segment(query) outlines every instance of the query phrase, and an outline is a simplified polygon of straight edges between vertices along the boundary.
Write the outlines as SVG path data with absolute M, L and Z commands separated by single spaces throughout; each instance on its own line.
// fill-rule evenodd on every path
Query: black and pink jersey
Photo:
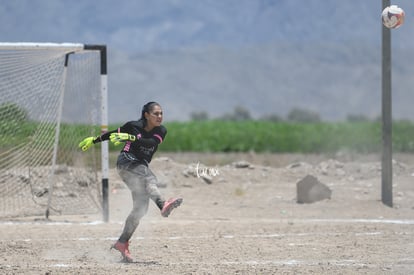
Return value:
M 144 129 L 144 124 L 142 120 L 136 121 L 130 121 L 126 123 L 122 126 L 115 130 L 108 132 L 104 134 L 99 138 L 102 140 L 108 140 L 111 133 L 127 133 L 136 136 L 137 139 L 134 141 L 127 141 L 124 146 L 121 152 L 125 152 L 131 154 L 138 160 L 143 160 L 147 163 L 150 163 L 152 158 L 154 154 L 158 149 L 158 145 L 163 142 L 167 133 L 167 129 L 162 125 L 154 128 L 148 132 Z

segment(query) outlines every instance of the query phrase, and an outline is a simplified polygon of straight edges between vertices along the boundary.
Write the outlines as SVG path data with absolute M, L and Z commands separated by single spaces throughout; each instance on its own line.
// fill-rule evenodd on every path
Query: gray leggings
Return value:
M 144 163 L 137 161 L 132 155 L 125 153 L 121 153 L 117 162 L 117 169 L 120 176 L 131 191 L 133 203 L 133 208 L 126 220 L 124 228 L 119 240 L 121 242 L 127 242 L 132 236 L 138 225 L 141 218 L 147 213 L 149 204 L 149 199 L 153 200 L 157 205 L 161 209 L 165 201 L 162 196 L 157 186 L 158 181 L 156 177 L 144 161 Z

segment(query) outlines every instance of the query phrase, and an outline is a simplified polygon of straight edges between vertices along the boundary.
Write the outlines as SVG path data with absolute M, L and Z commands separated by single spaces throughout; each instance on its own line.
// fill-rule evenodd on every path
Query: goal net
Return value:
M 0 43 L 0 217 L 15 217 L 45 215 L 65 215 L 99 213 L 105 206 L 102 197 L 103 190 L 104 166 L 107 159 L 107 147 L 104 143 L 93 147 L 87 152 L 82 152 L 78 147 L 79 141 L 88 136 L 98 136 L 103 129 L 106 118 L 106 78 L 102 74 L 102 47 L 88 47 L 82 44 L 68 44 Z

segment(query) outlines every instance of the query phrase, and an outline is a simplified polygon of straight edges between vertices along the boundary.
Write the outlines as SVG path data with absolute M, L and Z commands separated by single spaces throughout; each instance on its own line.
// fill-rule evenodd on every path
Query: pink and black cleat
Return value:
M 170 198 L 165 202 L 161 211 L 161 215 L 164 217 L 168 217 L 171 212 L 174 208 L 176 208 L 180 206 L 183 200 L 182 198 Z
M 129 263 L 133 262 L 133 260 L 129 250 L 129 242 L 123 243 L 119 241 L 118 241 L 113 245 L 112 244 L 111 249 L 115 249 L 119 251 L 122 254 L 123 258 L 124 261 Z

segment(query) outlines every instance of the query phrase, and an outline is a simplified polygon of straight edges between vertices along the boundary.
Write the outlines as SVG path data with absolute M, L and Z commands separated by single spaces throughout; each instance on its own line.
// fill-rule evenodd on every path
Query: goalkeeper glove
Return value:
M 134 141 L 136 140 L 136 136 L 128 134 L 129 133 L 113 133 L 110 135 L 110 139 L 113 144 L 114 142 L 114 145 L 118 145 L 122 142 L 130 141 Z
M 95 137 L 88 137 L 86 138 L 82 141 L 79 143 L 79 147 L 83 150 L 81 151 L 85 151 L 88 150 L 93 144 L 94 139 L 95 141 Z

